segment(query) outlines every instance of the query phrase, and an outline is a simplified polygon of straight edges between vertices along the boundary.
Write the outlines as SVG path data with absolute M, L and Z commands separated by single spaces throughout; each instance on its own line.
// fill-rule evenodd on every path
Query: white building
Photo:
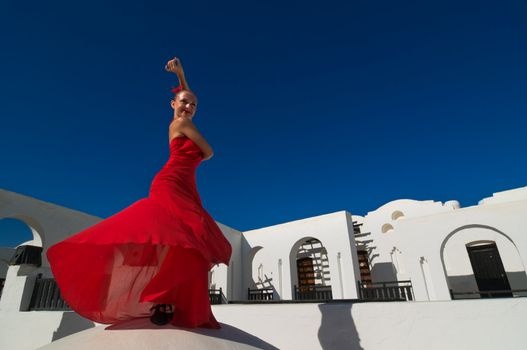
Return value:
M 498 193 L 480 201 L 479 205 L 463 208 L 455 201 L 443 203 L 430 201 L 397 200 L 389 203 L 363 217 L 353 217 L 360 223 L 362 232 L 371 232 L 364 238 L 357 238 L 358 249 L 367 251 L 373 281 L 402 280 L 411 280 L 416 300 L 451 300 L 450 290 L 455 294 L 463 292 L 478 292 L 487 290 L 519 290 L 514 295 L 525 296 L 527 289 L 527 277 L 525 272 L 527 257 L 527 237 L 525 233 L 527 222 L 527 187 Z M 479 294 L 465 294 L 456 296 L 463 298 L 480 298 Z
M 473 298 L 527 296 L 527 276 L 525 271 L 527 258 L 527 187 L 493 194 L 473 207 L 462 208 L 454 201 L 444 203 L 431 201 L 395 200 L 362 217 L 343 211 L 295 221 L 244 232 L 219 224 L 233 248 L 230 266 L 216 265 L 210 273 L 210 289 L 222 289 L 223 298 L 229 301 L 246 301 L 250 299 L 261 299 L 270 302 L 304 299 L 317 299 L 321 301 L 340 299 L 352 300 L 385 297 L 415 301 L 444 301 Z M 72 326 L 64 326 L 63 311 L 35 311 L 35 303 L 47 301 L 35 301 L 35 281 L 39 278 L 53 278 L 45 254 L 49 246 L 101 220 L 93 216 L 4 190 L 0 190 L 0 218 L 15 218 L 24 222 L 32 231 L 33 239 L 20 245 L 42 247 L 40 267 L 23 259 L 13 265 L 6 265 L 15 253 L 15 248 L 0 248 L 0 276 L 5 282 L 0 301 L 0 348 L 13 343 L 12 337 L 19 335 L 29 322 L 38 325 L 36 333 L 16 348 L 31 349 L 80 330 L 95 326 L 88 321 L 70 314 Z M 385 289 L 378 283 L 389 282 Z

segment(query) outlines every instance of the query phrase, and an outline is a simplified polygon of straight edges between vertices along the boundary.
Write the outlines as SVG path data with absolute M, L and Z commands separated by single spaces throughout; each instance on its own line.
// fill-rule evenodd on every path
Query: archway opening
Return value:
M 404 218 L 404 213 L 402 211 L 396 210 L 398 211 L 394 211 L 391 216 L 392 218 L 392 220 L 398 220 L 402 218 Z
M 41 262 L 42 242 L 40 236 L 35 229 L 22 220 L 13 217 L 0 218 L 0 297 L 1 297 L 7 276 L 9 265 L 19 265 L 23 262 L 33 265 L 40 266 Z
M 320 240 L 312 237 L 307 237 L 298 241 L 292 248 L 290 255 L 292 278 L 295 299 L 332 299 L 330 269 L 327 251 Z
M 14 248 L 20 245 L 26 245 L 33 242 L 35 237 L 32 228 L 22 220 L 14 218 L 2 218 L 0 221 L 0 247 L 7 247 Z M 39 245 L 41 246 L 41 242 Z
M 527 277 L 523 263 L 516 246 L 509 236 L 493 227 L 480 225 L 469 225 L 457 229 L 448 235 L 441 246 L 441 259 L 452 299 L 465 299 L 493 297 L 527 296 L 527 292 L 521 292 L 527 289 Z M 492 289 L 495 293 L 489 293 Z
M 383 233 L 388 233 L 392 231 L 394 230 L 392 229 L 394 229 L 392 225 L 388 223 L 387 223 L 382 226 L 381 231 Z
M 4 248 L 0 248 L 0 259 L 6 259 L 9 254 L 8 265 L 26 265 L 41 266 L 42 260 L 42 240 L 41 236 L 33 226 L 28 222 L 35 222 L 31 218 L 20 216 L 8 217 L 0 219 L 0 235 Z M 0 276 L 4 272 L 0 270 Z

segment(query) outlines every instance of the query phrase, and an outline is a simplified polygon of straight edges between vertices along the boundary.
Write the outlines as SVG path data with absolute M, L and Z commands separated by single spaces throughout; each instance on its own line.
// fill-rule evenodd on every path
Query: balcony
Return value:
M 359 298 L 364 301 L 413 301 L 414 299 L 413 291 L 411 281 L 394 281 L 374 283 L 365 283 L 361 281 L 358 281 L 359 293 Z
M 295 293 L 294 294 L 294 300 L 313 301 L 327 301 L 332 300 L 332 291 L 331 286 L 307 286 L 297 287 L 295 284 L 294 289 Z
M 248 288 L 248 293 L 247 300 L 252 301 L 269 301 L 273 300 L 273 295 L 274 293 L 272 288 L 254 289 L 252 289 Z

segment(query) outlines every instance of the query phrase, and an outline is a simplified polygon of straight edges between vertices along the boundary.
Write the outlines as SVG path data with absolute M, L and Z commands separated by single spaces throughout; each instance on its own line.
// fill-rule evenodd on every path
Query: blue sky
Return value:
M 0 187 L 105 218 L 147 195 L 151 179 L 168 158 L 167 128 L 171 120 L 170 87 L 178 82 L 162 69 L 166 61 L 176 54 L 184 64 L 190 84 L 200 98 L 195 122 L 214 148 L 215 157 L 198 168 L 198 188 L 206 208 L 216 220 L 242 231 L 340 210 L 362 215 L 394 199 L 441 200 L 457 199 L 466 207 L 495 192 L 526 185 L 527 111 L 527 2 L 523 0 L 489 1 L 378 1 L 309 2 L 123 1 L 78 3 L 69 1 L 30 2 L 4 1 L 0 4 L 0 29 L 3 37 L 0 46 L 0 143 L 1 155 Z M 5 220 L 0 221 L 0 246 L 20 243 L 20 227 Z

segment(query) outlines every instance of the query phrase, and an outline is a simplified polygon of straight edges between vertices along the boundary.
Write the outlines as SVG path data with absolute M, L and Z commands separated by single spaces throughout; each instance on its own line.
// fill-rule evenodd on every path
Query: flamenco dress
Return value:
M 203 158 L 202 150 L 190 139 L 184 136 L 175 138 L 170 142 L 170 158 L 152 181 L 149 196 L 138 201 L 114 215 L 50 247 L 46 254 L 63 298 L 72 309 L 84 317 L 99 323 L 116 323 L 135 318 L 148 317 L 151 313 L 150 308 L 156 304 L 172 304 L 174 309 L 171 323 L 176 326 L 192 327 L 221 328 L 211 312 L 208 291 L 208 272 L 214 264 L 223 263 L 228 264 L 231 253 L 231 247 L 216 223 L 203 207 L 196 186 L 195 170 Z

